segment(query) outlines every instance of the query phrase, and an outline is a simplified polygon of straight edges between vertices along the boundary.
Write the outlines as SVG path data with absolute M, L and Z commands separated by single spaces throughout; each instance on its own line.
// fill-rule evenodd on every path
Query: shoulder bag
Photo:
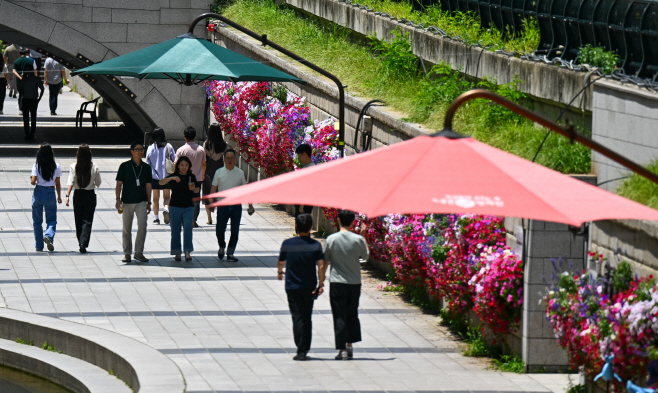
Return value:
M 175 171 L 175 165 L 174 161 L 170 159 L 170 149 L 173 150 L 173 147 L 169 144 L 167 144 L 165 150 L 165 165 L 167 174 L 173 174 Z

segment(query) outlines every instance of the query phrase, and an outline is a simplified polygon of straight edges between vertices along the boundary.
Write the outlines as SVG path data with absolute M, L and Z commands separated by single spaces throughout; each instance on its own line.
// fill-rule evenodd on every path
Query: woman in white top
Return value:
M 163 198 L 163 216 L 165 224 L 169 224 L 169 208 L 171 190 L 160 185 L 159 181 L 167 177 L 170 173 L 167 172 L 167 159 L 171 160 L 172 164 L 176 161 L 176 155 L 172 145 L 167 142 L 164 130 L 158 127 L 152 132 L 151 141 L 146 153 L 146 162 L 152 167 L 152 190 L 153 202 L 154 224 L 159 225 L 160 223 L 158 212 L 159 212 L 160 189 L 162 190 Z
M 80 253 L 86 253 L 89 244 L 94 215 L 97 202 L 95 191 L 101 184 L 101 178 L 98 166 L 92 162 L 92 155 L 88 144 L 81 144 L 77 152 L 77 162 L 71 165 L 67 184 L 68 188 L 66 198 L 66 206 L 69 206 L 70 196 L 72 189 L 76 189 L 73 195 L 73 205 L 77 239 L 78 239 Z
M 36 162 L 32 167 L 31 176 L 31 184 L 36 186 L 33 194 L 32 205 L 32 212 L 36 251 L 43 251 L 44 243 L 47 245 L 49 251 L 54 251 L 54 239 L 56 231 L 57 217 L 57 203 L 62 203 L 60 178 L 62 174 L 60 165 L 56 163 L 53 150 L 50 144 L 44 142 L 40 147 L 37 153 Z M 47 228 L 44 235 L 43 227 L 44 211 L 45 210 Z M 56 191 L 57 197 L 54 196 Z

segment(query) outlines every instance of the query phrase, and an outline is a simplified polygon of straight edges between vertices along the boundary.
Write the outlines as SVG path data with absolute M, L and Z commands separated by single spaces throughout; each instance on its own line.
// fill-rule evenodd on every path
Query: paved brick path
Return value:
M 184 373 L 189 393 L 224 391 L 320 392 L 333 391 L 394 392 L 429 391 L 564 392 L 567 376 L 543 374 L 521 375 L 487 370 L 482 361 L 461 356 L 458 344 L 438 327 L 436 317 L 425 315 L 396 297 L 376 290 L 377 279 L 369 278 L 365 283 L 361 303 L 361 318 L 364 340 L 355 347 L 355 360 L 350 362 L 334 361 L 333 334 L 328 296 L 321 296 L 315 306 L 312 361 L 295 362 L 291 359 L 295 351 L 283 283 L 276 281 L 276 258 L 281 241 L 293 234 L 292 218 L 267 206 L 258 206 L 255 215 L 243 217 L 236 265 L 218 261 L 214 227 L 205 225 L 204 211 L 199 221 L 203 225 L 194 232 L 194 261 L 177 263 L 169 255 L 169 228 L 149 224 L 145 255 L 151 260 L 145 264 L 121 264 L 121 221 L 114 209 L 114 171 L 122 159 L 98 159 L 104 183 L 99 193 L 93 233 L 88 255 L 78 255 L 72 207 L 60 206 L 54 253 L 34 252 L 31 218 L 31 187 L 28 180 L 32 158 L 0 158 L 0 257 L 0 305 L 109 329 L 145 342 L 171 357 Z M 62 168 L 67 168 L 72 159 L 59 159 Z

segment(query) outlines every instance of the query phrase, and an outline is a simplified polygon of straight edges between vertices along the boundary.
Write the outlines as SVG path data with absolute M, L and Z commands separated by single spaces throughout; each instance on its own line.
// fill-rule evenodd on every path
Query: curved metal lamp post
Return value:
M 446 112 L 444 123 L 444 131 L 452 131 L 452 123 L 457 109 L 467 102 L 474 99 L 481 98 L 490 100 L 504 107 L 560 134 L 570 139 L 572 143 L 575 141 L 583 145 L 628 168 L 632 171 L 640 175 L 657 184 L 658 184 L 658 176 L 644 167 L 583 135 L 575 131 L 573 126 L 568 127 L 564 127 L 533 112 L 501 96 L 490 91 L 481 89 L 473 89 L 462 94 L 453 101 Z
M 198 22 L 207 18 L 213 18 L 219 20 L 228 25 L 260 41 L 265 46 L 269 46 L 278 51 L 305 65 L 315 71 L 331 79 L 337 86 L 339 94 L 339 104 L 338 127 L 339 146 L 340 156 L 344 157 L 344 134 L 345 130 L 344 121 L 344 104 L 345 100 L 344 93 L 344 88 L 340 80 L 335 76 L 327 71 L 303 58 L 273 42 L 267 39 L 267 35 L 260 35 L 217 13 L 205 13 L 196 17 L 189 26 L 188 33 L 193 35 L 193 31 Z

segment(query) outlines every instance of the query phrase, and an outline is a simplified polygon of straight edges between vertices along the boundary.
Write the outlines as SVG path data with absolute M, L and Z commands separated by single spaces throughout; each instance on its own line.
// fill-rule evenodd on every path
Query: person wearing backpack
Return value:
M 165 224 L 169 224 L 169 218 L 170 188 L 165 186 L 160 185 L 159 181 L 165 178 L 174 172 L 174 162 L 176 158 L 176 154 L 172 145 L 167 142 L 164 130 L 159 127 L 152 132 L 151 141 L 146 154 L 146 162 L 152 167 L 152 178 L 153 202 L 154 224 L 160 225 L 159 212 L 160 190 L 162 190 L 163 202 L 163 218 Z

